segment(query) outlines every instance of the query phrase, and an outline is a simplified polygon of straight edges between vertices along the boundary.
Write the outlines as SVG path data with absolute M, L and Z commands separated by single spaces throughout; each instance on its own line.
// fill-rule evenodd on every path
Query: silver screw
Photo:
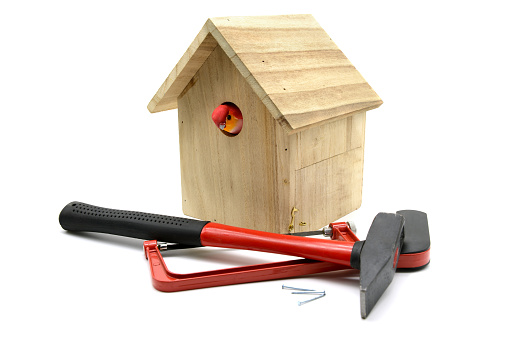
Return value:
M 307 289 L 292 287 L 284 285 L 282 285 L 282 289 L 294 290 L 299 291 L 304 291 L 315 292 L 315 290 L 309 289 Z
M 325 294 L 325 291 L 299 291 L 295 292 L 292 292 L 292 294 L 299 294 L 314 295 L 318 295 Z
M 298 303 L 299 306 L 303 305 L 310 302 L 321 298 L 325 296 L 326 294 L 324 293 L 316 297 L 305 301 L 299 302 Z

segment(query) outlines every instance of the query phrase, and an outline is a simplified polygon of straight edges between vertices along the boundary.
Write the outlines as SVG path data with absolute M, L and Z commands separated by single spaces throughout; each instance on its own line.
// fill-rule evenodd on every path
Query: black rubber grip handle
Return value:
M 59 221 L 63 229 L 70 231 L 85 232 L 93 232 L 104 233 L 148 240 L 155 240 L 172 243 L 195 246 L 201 246 L 200 234 L 203 228 L 209 221 L 205 221 L 154 214 L 130 211 L 110 209 L 94 206 L 79 202 L 71 202 L 64 207 L 59 216 Z

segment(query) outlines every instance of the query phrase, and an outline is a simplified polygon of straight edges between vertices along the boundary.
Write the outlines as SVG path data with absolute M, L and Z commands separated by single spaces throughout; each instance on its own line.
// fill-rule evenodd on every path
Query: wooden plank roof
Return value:
M 361 111 L 379 107 L 383 102 L 361 75 L 311 15 L 284 15 L 282 16 L 226 17 L 209 19 L 185 53 L 149 103 L 148 108 L 151 113 L 177 108 L 177 99 L 195 74 L 216 47 L 220 46 L 245 78 L 273 116 L 290 133 L 320 122 Z

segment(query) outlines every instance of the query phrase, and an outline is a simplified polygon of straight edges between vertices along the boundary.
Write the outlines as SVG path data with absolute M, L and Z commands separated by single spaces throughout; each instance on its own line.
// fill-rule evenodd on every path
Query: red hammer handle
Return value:
M 353 242 L 333 241 L 322 239 L 297 237 L 290 235 L 284 235 L 254 230 L 245 229 L 211 222 L 209 222 L 203 227 L 200 237 L 203 246 L 208 246 L 259 251 L 307 258 L 322 261 L 332 262 L 350 267 L 351 253 L 354 244 Z
M 252 250 L 293 256 L 335 263 L 350 267 L 351 251 L 355 243 L 320 239 L 298 237 L 246 229 L 205 221 L 130 211 L 109 209 L 90 205 L 78 202 L 71 202 L 60 212 L 59 221 L 63 228 L 70 231 L 98 232 L 143 239 L 155 239 L 166 242 L 197 246 L 209 246 Z

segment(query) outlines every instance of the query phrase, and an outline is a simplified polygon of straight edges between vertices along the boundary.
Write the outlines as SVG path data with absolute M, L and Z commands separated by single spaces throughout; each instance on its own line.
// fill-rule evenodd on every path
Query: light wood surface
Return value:
M 298 211 L 295 215 L 295 232 L 320 228 L 359 207 L 361 202 L 363 151 L 365 112 L 333 122 L 288 135 L 274 119 L 246 81 L 221 48 L 216 48 L 189 83 L 183 95 L 178 99 L 183 206 L 184 213 L 193 217 L 248 228 L 286 234 L 291 218 L 291 210 L 295 207 Z M 235 102 L 242 110 L 244 123 L 241 133 L 234 137 L 224 136 L 211 121 L 211 113 L 216 106 L 227 101 Z
M 182 93 L 189 82 L 217 45 L 217 41 L 205 30 L 202 30 L 195 39 L 156 93 L 148 105 L 149 111 L 153 113 L 178 108 L 177 99 Z
M 238 17 L 213 18 L 208 20 L 192 44 L 161 87 L 148 106 L 151 112 L 157 112 L 177 107 L 177 98 L 196 70 L 200 67 L 216 44 L 221 47 L 261 101 L 265 104 L 271 114 L 289 134 L 300 131 L 312 125 L 378 107 L 383 103 L 361 75 L 311 15 L 284 15 L 282 16 Z
M 363 146 L 365 120 L 366 116 L 365 111 L 360 113 L 335 121 L 317 126 L 297 133 L 296 137 L 298 142 L 296 164 L 296 169 L 300 169 L 343 153 L 352 149 Z
M 287 234 L 293 208 L 295 231 L 316 230 L 358 208 L 361 204 L 364 142 L 366 110 L 379 106 L 380 99 L 312 17 L 308 15 L 220 18 L 209 19 L 194 41 L 149 104 L 150 111 L 155 112 L 178 107 L 183 206 L 184 213 L 192 217 L 248 228 Z M 211 111 L 224 102 L 233 102 L 242 110 L 244 121 L 241 133 L 233 137 L 224 136 L 211 121 Z
M 198 218 L 243 227 L 275 232 L 279 232 L 278 225 L 279 210 L 278 195 L 285 194 L 278 189 L 277 181 L 280 177 L 274 158 L 276 152 L 274 148 L 276 135 L 281 134 L 280 127 L 267 111 L 264 105 L 253 92 L 249 85 L 234 66 L 222 49 L 216 48 L 194 77 L 193 84 L 178 101 L 183 207 L 184 214 Z M 237 136 L 229 137 L 220 132 L 211 119 L 211 113 L 215 107 L 228 100 L 239 106 L 243 114 L 244 122 L 242 130 Z
M 296 206 L 299 210 L 296 216 L 296 231 L 316 230 L 330 223 L 359 208 L 361 204 L 362 193 L 363 153 L 364 148 L 360 147 L 306 167 L 296 171 Z M 300 226 L 303 221 L 306 226 Z
M 365 111 L 332 123 L 314 127 L 290 136 L 295 139 L 296 146 L 293 152 L 293 171 L 295 186 L 294 205 L 299 211 L 295 217 L 295 231 L 306 231 L 318 229 L 334 221 L 359 208 L 362 200 L 364 142 L 366 115 Z

